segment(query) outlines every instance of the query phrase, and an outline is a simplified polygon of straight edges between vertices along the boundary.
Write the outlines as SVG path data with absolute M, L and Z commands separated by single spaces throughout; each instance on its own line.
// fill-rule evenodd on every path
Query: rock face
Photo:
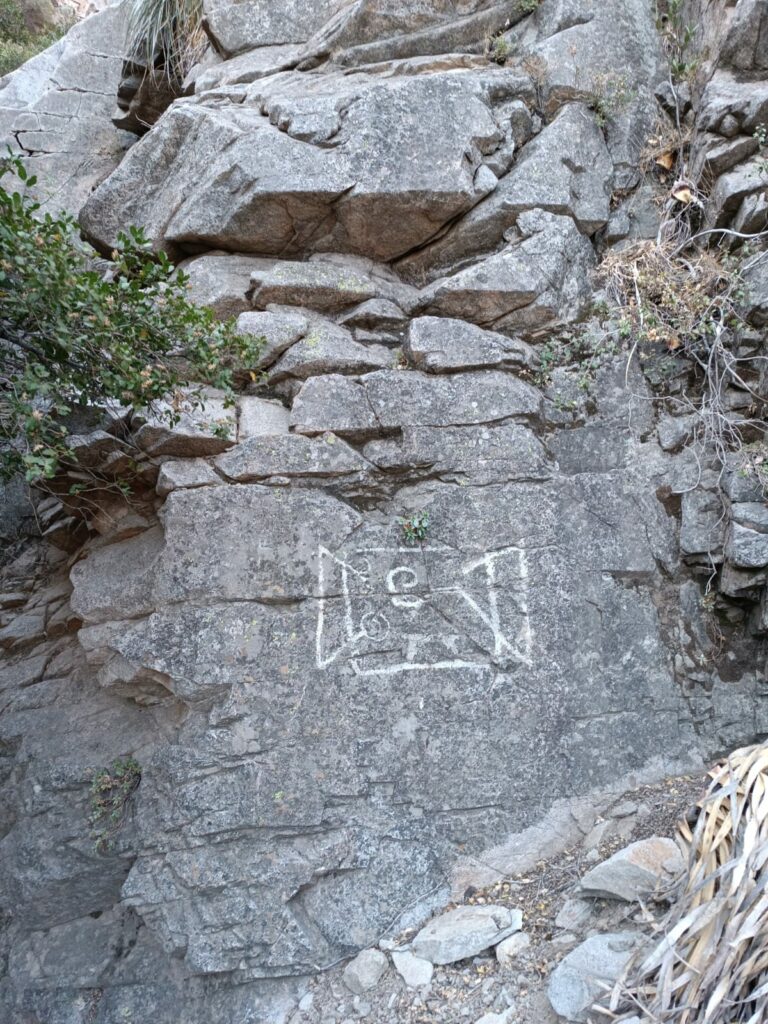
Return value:
M 120 7 L 108 8 L 0 86 L 0 116 L 32 164 L 55 175 L 88 236 L 104 251 L 134 222 L 184 265 L 192 298 L 266 342 L 234 408 L 215 395 L 173 426 L 149 414 L 72 435 L 70 446 L 109 482 L 128 464 L 140 475 L 141 499 L 92 511 L 67 492 L 37 506 L 46 541 L 17 549 L 10 532 L 27 520 L 13 506 L 1 598 L 0 839 L 0 1019 L 61 1024 L 283 1022 L 312 974 L 360 954 L 346 975 L 358 1000 L 387 961 L 372 947 L 406 927 L 416 939 L 392 961 L 409 986 L 428 985 L 432 966 L 476 955 L 520 931 L 518 917 L 491 905 L 434 917 L 461 881 L 515 872 L 516 839 L 554 808 L 626 777 L 656 777 L 768 731 L 761 667 L 767 626 L 768 527 L 760 475 L 732 461 L 720 478 L 685 447 L 695 424 L 658 407 L 650 385 L 599 311 L 598 260 L 605 245 L 657 236 L 656 184 L 640 181 L 641 154 L 668 80 L 651 4 L 644 1 L 385 0 L 207 3 L 205 24 L 215 46 L 180 97 L 138 142 L 104 128 L 122 62 Z M 763 191 L 743 163 L 759 156 L 752 134 L 764 111 L 763 54 L 749 42 L 765 6 L 740 0 L 731 45 L 699 102 L 700 167 L 717 176 L 705 213 L 719 227 L 759 223 Z M 622 936 L 571 953 L 558 973 L 552 1002 L 577 1021 L 596 994 L 590 970 L 611 978 L 629 952 Z M 89 823 L 93 772 L 131 755 L 142 769 L 110 849 L 96 851 Z M 647 892 L 648 875 L 608 861 L 592 873 L 592 893 Z M 552 341 L 572 345 L 584 330 L 614 339 L 584 365 L 553 367 Z M 765 265 L 754 262 L 747 279 L 752 324 L 766 323 Z M 704 593 L 714 565 L 728 612 L 715 621 Z M 525 951 L 522 935 L 497 955 L 512 962 Z
M 94 14 L 76 26 L 62 39 L 14 72 L 0 79 L 0 145 L 23 155 L 39 180 L 34 192 L 46 208 L 53 210 L 64 209 L 76 216 L 90 193 L 117 165 L 134 136 L 116 129 L 110 119 L 121 74 L 125 45 L 126 5 L 118 3 Z

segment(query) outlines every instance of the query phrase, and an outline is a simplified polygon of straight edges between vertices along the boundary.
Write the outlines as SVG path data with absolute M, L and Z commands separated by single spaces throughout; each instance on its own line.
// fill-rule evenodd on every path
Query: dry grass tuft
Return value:
M 207 38 L 202 26 L 203 16 L 203 0 L 134 0 L 130 13 L 128 26 L 129 50 L 132 58 L 144 64 L 153 78 L 163 77 L 180 83 L 190 69 L 200 58 L 207 44 Z
M 695 415 L 694 438 L 699 450 L 714 455 L 719 464 L 724 467 L 729 452 L 740 451 L 747 441 L 764 434 L 766 426 L 761 417 L 765 402 L 760 384 L 762 357 L 740 352 L 741 335 L 746 327 L 740 311 L 744 286 L 735 257 L 721 249 L 696 248 L 671 236 L 662 241 L 644 241 L 607 253 L 600 270 L 610 293 L 623 315 L 623 332 L 632 339 L 628 368 L 636 352 L 664 354 L 674 372 L 685 366 L 692 386 L 683 388 L 675 398 L 679 409 Z M 734 390 L 747 395 L 748 414 L 736 413 L 729 400 Z
M 604 1007 L 594 1007 L 600 1021 L 626 1021 L 637 1015 L 643 1024 L 764 1024 L 768 1019 L 768 769 L 768 745 L 760 744 L 736 751 L 710 773 L 712 782 L 692 818 L 679 824 L 679 840 L 688 853 L 688 869 L 679 884 L 675 903 L 658 927 L 664 937 L 632 964 Z

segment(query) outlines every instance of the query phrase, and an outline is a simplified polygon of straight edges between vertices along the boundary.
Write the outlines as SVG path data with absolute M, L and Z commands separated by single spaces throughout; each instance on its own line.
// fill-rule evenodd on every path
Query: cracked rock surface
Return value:
M 190 273 L 190 295 L 266 341 L 258 366 L 234 409 L 211 393 L 207 410 L 187 410 L 175 428 L 148 413 L 86 427 L 69 440 L 82 462 L 114 478 L 129 461 L 139 477 L 135 500 L 84 510 L 70 494 L 37 502 L 42 540 L 14 541 L 10 511 L 0 587 L 0 1019 L 66 1024 L 394 1021 L 403 985 L 429 986 L 435 964 L 481 954 L 520 928 L 513 900 L 474 945 L 459 927 L 455 947 L 358 958 L 338 1012 L 311 992 L 337 991 L 344 963 L 466 898 L 562 850 L 575 820 L 590 850 L 631 833 L 632 809 L 605 820 L 583 810 L 591 794 L 612 786 L 632 790 L 768 731 L 761 669 L 768 624 L 768 523 L 761 489 L 733 463 L 721 477 L 692 458 L 686 417 L 661 413 L 638 363 L 610 349 L 589 378 L 546 364 L 548 340 L 599 326 L 597 265 L 606 245 L 655 234 L 655 191 L 640 179 L 640 152 L 658 114 L 656 91 L 668 78 L 651 4 L 645 0 L 511 0 L 241 1 L 206 0 L 206 29 L 215 46 L 193 84 L 137 142 L 110 123 L 122 60 L 123 8 L 111 6 L 0 84 L 0 130 L 64 191 L 48 198 L 77 212 L 85 235 L 105 253 L 128 224 L 139 224 Z M 759 224 L 762 194 L 745 167 L 766 91 L 763 51 L 750 45 L 752 29 L 765 34 L 764 4 L 740 0 L 717 67 L 699 95 L 698 165 L 719 176 L 706 215 L 717 226 Z M 130 754 L 142 770 L 111 849 L 96 852 L 90 827 L 92 773 Z M 478 1019 L 550 1024 L 551 1009 L 494 996 L 471 1004 Z M 726 634 L 716 632 L 702 597 L 713 566 L 732 606 Z M 606 116 L 594 92 L 619 77 L 629 99 Z M 765 273 L 749 277 L 754 325 L 765 323 Z M 590 912 L 572 898 L 562 930 L 581 935 Z M 463 1018 L 413 1005 L 401 1021 Z M 510 46 L 506 64 L 485 55 L 491 33 Z M 379 984 L 399 986 L 391 1007 L 367 994 Z M 451 975 L 434 970 L 449 1010 Z M 557 1004 L 580 1019 L 580 993 Z M 426 512 L 422 538 L 403 528 Z M 507 956 L 532 956 L 522 935 Z

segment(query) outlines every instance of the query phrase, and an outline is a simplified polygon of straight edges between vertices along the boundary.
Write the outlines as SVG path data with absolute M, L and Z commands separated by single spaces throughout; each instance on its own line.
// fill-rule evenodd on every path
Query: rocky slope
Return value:
M 84 426 L 72 442 L 90 467 L 108 477 L 138 461 L 143 484 L 133 501 L 85 508 L 70 496 L 38 505 L 44 540 L 9 543 L 3 579 L 0 865 L 5 965 L 0 991 L 4 1019 L 69 1023 L 283 1021 L 306 991 L 307 978 L 422 920 L 458 892 L 493 884 L 521 869 L 521 835 L 551 850 L 568 830 L 568 801 L 661 778 L 768 731 L 763 678 L 768 529 L 760 475 L 734 459 L 724 473 L 694 444 L 680 391 L 665 399 L 624 344 L 596 271 L 608 247 L 656 237 L 673 184 L 648 165 L 658 131 L 682 119 L 706 225 L 754 234 L 766 228 L 766 196 L 757 131 L 768 119 L 765 0 L 709 4 L 693 88 L 669 76 L 670 29 L 662 36 L 648 0 L 290 2 L 248 1 L 205 6 L 212 49 L 190 79 L 190 88 L 140 140 L 110 123 L 122 68 L 123 8 L 113 5 L 0 84 L 0 126 L 36 169 L 46 201 L 78 212 L 85 235 L 107 254 L 121 229 L 136 223 L 189 270 L 193 295 L 267 340 L 259 381 L 230 413 L 215 403 L 171 429 L 160 420 L 116 415 Z M 110 849 L 96 851 L 89 821 L 93 773 L 131 755 L 142 773 Z M 746 353 L 759 354 L 768 305 L 765 261 L 750 272 Z M 577 335 L 593 338 L 587 366 L 548 367 L 548 344 Z M 411 543 L 401 520 L 427 513 L 425 536 Z M 753 396 L 730 389 L 731 408 L 744 411 Z

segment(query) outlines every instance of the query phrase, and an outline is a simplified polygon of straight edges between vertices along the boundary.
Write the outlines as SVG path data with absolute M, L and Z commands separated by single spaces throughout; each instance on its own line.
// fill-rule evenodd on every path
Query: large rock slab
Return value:
M 522 341 L 495 332 L 485 331 L 461 320 L 436 317 L 418 317 L 410 322 L 403 350 L 415 366 L 431 372 L 446 372 L 473 368 L 494 367 L 532 367 L 536 361 L 533 349 Z
M 304 306 L 323 312 L 339 312 L 349 306 L 356 305 L 376 296 L 376 288 L 369 278 L 353 269 L 316 260 L 307 262 L 280 261 L 264 273 L 256 272 L 252 277 L 251 301 L 256 309 L 263 309 L 271 303 Z
M 188 298 L 196 304 L 210 307 L 219 318 L 226 319 L 252 309 L 248 295 L 251 285 L 251 275 L 258 270 L 264 271 L 272 267 L 273 261 L 260 259 L 249 256 L 213 251 L 181 263 L 180 268 L 188 277 Z
M 254 437 L 240 444 L 217 459 L 215 465 L 222 474 L 229 479 L 240 482 L 252 482 L 271 477 L 306 477 L 331 478 L 360 472 L 370 468 L 369 463 L 359 453 L 332 434 L 311 438 L 296 434 L 286 434 L 278 437 Z
M 493 425 L 445 426 L 436 427 L 404 426 L 399 438 L 371 440 L 363 449 L 365 457 L 384 470 L 404 472 L 426 466 L 444 479 L 459 482 L 471 480 L 479 484 L 508 482 L 514 480 L 545 480 L 552 476 L 554 469 L 547 452 L 532 430 L 520 423 L 506 423 Z
M 445 0 L 359 0 L 341 8 L 337 17 L 333 18 L 310 39 L 307 49 L 310 60 L 317 61 L 331 55 L 340 63 L 356 65 L 427 54 L 444 54 L 467 49 L 478 50 L 478 42 L 494 35 L 501 29 L 521 19 L 529 10 L 524 3 L 495 3 L 491 0 L 463 0 L 458 6 Z
M 143 226 L 154 242 L 178 251 L 207 248 L 281 256 L 308 250 L 349 252 L 387 262 L 425 241 L 444 223 L 471 207 L 495 186 L 495 176 L 478 175 L 484 151 L 490 151 L 502 138 L 482 80 L 439 73 L 383 81 L 288 74 L 274 78 L 245 104 L 221 106 L 178 101 L 130 151 L 116 172 L 92 195 L 80 218 L 88 237 L 103 249 L 112 248 L 118 231 L 131 222 Z M 500 88 L 505 73 L 499 68 Z
M 111 121 L 126 49 L 127 3 L 118 3 L 95 14 L 74 26 L 63 39 L 0 81 L 0 144 L 4 152 L 8 145 L 23 156 L 30 172 L 37 176 L 38 181 L 32 192 L 45 209 L 55 213 L 61 210 L 77 215 L 86 198 L 117 166 L 133 136 L 118 130 Z
M 518 217 L 518 237 L 496 254 L 481 260 L 450 276 L 438 279 L 423 290 L 419 309 L 421 313 L 463 319 L 478 325 L 504 331 L 532 332 L 557 323 L 578 319 L 585 310 L 591 295 L 589 275 L 594 265 L 594 252 L 588 240 L 580 233 L 571 219 L 539 211 L 531 211 Z
M 729 137 L 738 133 L 751 135 L 756 129 L 768 119 L 768 82 L 753 82 L 743 81 L 727 71 L 718 71 L 708 83 L 702 95 L 698 116 L 698 125 L 701 129 L 716 132 Z
M 143 424 L 135 434 L 136 444 L 144 451 L 154 456 L 168 455 L 194 457 L 218 454 L 231 446 L 237 438 L 236 407 L 227 404 L 223 394 L 212 389 L 205 389 L 199 394 L 191 392 L 178 398 L 171 398 L 157 402 L 142 414 Z
M 591 787 L 641 763 L 664 745 L 683 749 L 689 742 L 662 647 L 646 643 L 659 623 L 640 581 L 655 579 L 657 539 L 672 528 L 646 479 L 617 471 L 471 487 L 433 479 L 368 513 L 300 481 L 344 479 L 360 462 L 341 442 L 286 436 L 248 441 L 217 459 L 217 469 L 243 481 L 280 476 L 297 481 L 281 488 L 247 482 L 175 488 L 166 498 L 161 529 L 93 550 L 73 568 L 73 611 L 86 622 L 79 637 L 105 694 L 159 708 L 169 699 L 188 708 L 184 736 L 147 759 L 138 796 L 139 851 L 123 892 L 167 956 L 180 956 L 195 975 L 237 971 L 245 978 L 306 972 L 373 943 L 403 908 L 439 887 L 454 860 L 519 826 L 562 785 Z M 366 408 L 388 423 L 481 417 L 506 404 L 495 378 L 509 379 L 513 401 L 522 382 L 496 371 L 480 371 L 458 381 L 406 371 L 384 371 L 344 382 L 364 395 Z M 424 545 L 405 544 L 399 519 L 405 509 L 427 506 L 431 523 Z M 520 776 L 518 751 L 534 742 L 542 753 L 535 776 Z M 584 647 L 605 651 L 598 674 Z M 625 655 L 616 663 L 611 637 L 622 635 Z M 413 425 L 416 459 L 420 429 Z
M 312 317 L 309 322 L 304 336 L 293 344 L 274 364 L 268 372 L 269 383 L 274 384 L 287 379 L 305 380 L 310 377 L 326 374 L 359 374 L 392 366 L 394 359 L 392 351 L 381 345 L 364 345 L 355 341 L 348 330 L 334 322 Z
M 502 177 L 494 191 L 467 214 L 438 241 L 403 261 L 402 269 L 410 274 L 425 273 L 434 276 L 436 269 L 455 267 L 478 253 L 495 251 L 523 212 L 536 208 L 572 217 L 578 229 L 589 236 L 608 223 L 613 174 L 613 163 L 594 115 L 585 105 L 572 103 L 564 106 L 554 119 L 524 147 L 510 171 Z
M 390 428 L 488 423 L 534 415 L 540 408 L 542 397 L 534 387 L 507 374 L 493 370 L 434 378 L 416 371 L 382 370 L 364 376 L 355 382 L 343 383 L 337 375 L 310 378 L 299 393 L 293 405 L 291 421 L 293 429 L 301 433 L 314 434 L 329 430 L 351 435 Z
M 768 70 L 768 8 L 763 0 L 741 0 L 735 8 L 726 39 L 720 53 L 721 61 L 743 73 L 765 74 Z
M 208 31 L 220 51 L 229 56 L 245 51 L 285 44 L 305 42 L 312 34 L 323 26 L 343 4 L 343 0 L 314 0 L 309 4 L 301 4 L 294 0 L 278 5 L 268 0 L 235 0 L 204 0 L 205 23 Z

